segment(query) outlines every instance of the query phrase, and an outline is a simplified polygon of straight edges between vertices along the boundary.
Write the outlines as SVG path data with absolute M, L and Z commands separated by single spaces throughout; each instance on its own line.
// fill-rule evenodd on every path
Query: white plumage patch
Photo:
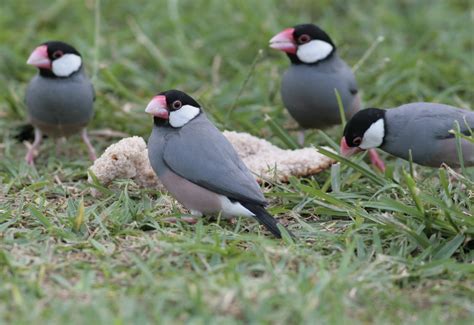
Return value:
M 82 64 L 82 60 L 80 56 L 73 54 L 64 54 L 63 56 L 57 59 L 52 61 L 52 70 L 55 75 L 59 77 L 66 77 L 79 70 Z
M 385 119 L 381 118 L 374 123 L 365 131 L 361 144 L 358 146 L 362 149 L 367 149 L 379 147 L 382 143 L 385 135 L 384 120 Z
M 222 215 L 226 217 L 242 216 L 247 217 L 253 217 L 256 215 L 250 211 L 243 206 L 239 203 L 230 201 L 226 196 L 220 195 L 219 194 L 219 198 L 221 202 L 221 207 Z
M 190 210 L 191 215 L 197 217 L 202 217 L 203 215 L 200 211 L 194 210 Z
M 313 40 L 309 42 L 298 46 L 296 54 L 299 59 L 300 60 L 305 63 L 314 63 L 318 61 L 322 60 L 329 56 L 333 49 L 332 45 L 326 42 L 319 40 Z
M 200 110 L 198 107 L 195 107 L 191 105 L 185 105 L 180 108 L 180 109 L 175 111 L 171 111 L 169 115 L 169 122 L 171 126 L 176 127 L 182 127 L 199 114 Z

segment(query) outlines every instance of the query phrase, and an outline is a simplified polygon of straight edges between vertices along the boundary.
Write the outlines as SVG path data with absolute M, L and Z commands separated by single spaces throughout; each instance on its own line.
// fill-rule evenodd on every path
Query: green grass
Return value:
M 213 323 L 473 323 L 474 317 L 473 171 L 456 172 L 411 166 L 406 162 L 388 157 L 388 169 L 385 176 L 372 170 L 360 157 L 342 162 L 340 170 L 282 184 L 273 182 L 264 188 L 271 210 L 301 239 L 296 242 L 275 240 L 253 222 L 242 219 L 234 223 L 202 221 L 195 225 L 163 223 L 163 218 L 185 212 L 163 192 L 140 189 L 130 180 L 115 181 L 114 188 L 98 200 L 90 196 L 87 175 L 88 162 L 85 148 L 77 137 L 72 138 L 57 156 L 52 141 L 46 141 L 35 171 L 24 164 L 25 147 L 10 138 L 26 116 L 23 100 L 25 86 L 35 71 L 24 63 L 33 48 L 47 39 L 64 39 L 81 50 L 97 91 L 96 114 L 90 129 L 110 129 L 147 137 L 152 123 L 143 111 L 148 100 L 160 90 L 179 87 L 199 99 L 219 127 L 250 132 L 281 146 L 291 145 L 293 135 L 280 130 L 292 125 L 279 96 L 280 75 L 289 63 L 284 55 L 267 49 L 268 38 L 282 29 L 300 22 L 315 21 L 330 33 L 346 61 L 357 66 L 357 76 L 365 106 L 390 107 L 413 101 L 435 101 L 466 108 L 472 107 L 474 95 L 474 51 L 472 1 L 288 1 L 266 0 L 100 1 L 37 1 L 3 1 L 0 10 L 0 323 L 9 323 Z M 93 141 L 99 152 L 118 139 L 96 135 Z M 316 145 L 327 145 L 326 136 L 314 130 L 307 139 Z M 360 59 L 381 35 L 385 39 L 360 63 Z M 341 128 L 328 129 L 327 136 L 337 141 Z

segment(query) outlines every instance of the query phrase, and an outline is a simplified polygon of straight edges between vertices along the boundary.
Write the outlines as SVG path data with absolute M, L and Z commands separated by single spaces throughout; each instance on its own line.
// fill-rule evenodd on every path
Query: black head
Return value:
M 294 29 L 293 33 L 293 37 L 297 44 L 300 45 L 304 44 L 312 40 L 320 40 L 330 44 L 335 48 L 335 46 L 333 42 L 329 36 L 326 32 L 316 25 L 312 24 L 301 24 L 293 27 Z
M 68 77 L 78 71 L 79 71 L 82 66 L 82 58 L 79 52 L 72 46 L 66 43 L 59 41 L 49 41 L 42 44 L 35 49 L 30 56 L 27 63 L 38 67 L 42 76 L 54 78 Z
M 201 107 L 192 97 L 185 93 L 179 90 L 173 89 L 159 93 L 158 95 L 161 95 L 166 97 L 166 102 L 168 106 L 169 110 L 176 110 L 181 108 L 182 106 L 189 105 L 196 107 Z
M 82 55 L 72 46 L 66 43 L 59 41 L 49 41 L 42 44 L 40 45 L 46 45 L 47 49 L 48 57 L 53 61 L 60 58 L 61 57 L 65 54 L 74 54 L 80 56 Z
M 359 147 L 364 141 L 364 137 L 369 129 L 377 122 L 381 119 L 383 120 L 385 116 L 385 110 L 380 109 L 376 108 L 368 108 L 360 111 L 356 113 L 346 125 L 344 129 L 344 137 L 348 147 Z
M 273 37 L 270 41 L 270 47 L 286 52 L 292 63 L 297 64 L 314 64 L 329 58 L 334 53 L 337 48 L 327 33 L 317 26 L 313 24 L 301 24 L 290 28 L 286 29 Z
M 201 106 L 192 97 L 181 91 L 173 89 L 159 93 L 158 95 L 154 97 L 147 107 L 145 111 L 154 116 L 154 123 L 158 126 L 170 126 L 174 128 L 181 128 L 201 113 Z

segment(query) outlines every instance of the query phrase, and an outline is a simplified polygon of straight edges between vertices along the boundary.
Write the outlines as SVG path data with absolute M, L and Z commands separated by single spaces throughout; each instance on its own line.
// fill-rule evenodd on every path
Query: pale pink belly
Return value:
M 49 136 L 54 138 L 63 137 L 67 137 L 73 134 L 77 133 L 83 129 L 87 124 L 52 124 L 44 123 L 38 120 L 34 119 L 30 117 L 29 119 L 30 123 L 41 130 L 45 134 Z
M 221 202 L 219 198 L 219 195 L 195 184 L 170 171 L 168 171 L 159 177 L 162 183 L 175 199 L 185 206 L 187 209 L 191 210 L 198 211 L 204 214 L 218 214 L 221 210 Z

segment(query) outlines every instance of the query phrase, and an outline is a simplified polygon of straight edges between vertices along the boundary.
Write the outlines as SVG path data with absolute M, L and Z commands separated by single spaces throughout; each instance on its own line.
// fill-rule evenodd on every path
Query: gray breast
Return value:
M 291 116 L 304 128 L 325 128 L 340 123 L 339 107 L 335 93 L 335 88 L 339 92 L 347 118 L 354 114 L 359 108 L 359 98 L 357 94 L 357 85 L 353 74 L 349 66 L 335 54 L 332 58 L 314 65 L 292 64 L 283 77 L 281 91 L 283 101 Z
M 51 136 L 67 136 L 85 127 L 92 117 L 93 113 L 93 107 L 94 93 L 92 85 L 87 77 L 81 70 L 79 73 L 67 78 L 48 78 L 37 75 L 32 79 L 28 86 L 26 93 L 26 101 L 28 117 L 31 123 L 43 131 Z
M 152 129 L 152 132 L 148 140 L 148 156 L 152 167 L 158 177 L 169 170 L 165 163 L 163 159 L 165 143 L 165 137 L 169 131 L 168 130 L 174 131 L 169 128 L 162 128 L 154 126 Z

